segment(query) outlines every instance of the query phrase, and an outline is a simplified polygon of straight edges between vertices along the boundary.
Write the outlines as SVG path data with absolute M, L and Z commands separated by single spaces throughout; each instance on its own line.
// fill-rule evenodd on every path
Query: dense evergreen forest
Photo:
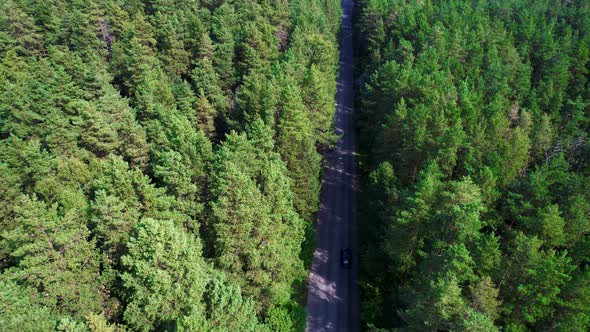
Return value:
M 586 0 L 553 1 L 545 0 L 359 0 L 356 20 L 358 55 L 357 81 L 360 95 L 358 105 L 362 178 L 362 209 L 359 224 L 363 246 L 361 256 L 362 317 L 366 327 L 420 331 L 590 331 L 590 80 L 590 2 Z
M 0 324 L 2 331 L 177 331 L 280 331 L 301 330 L 306 322 L 303 303 L 305 270 L 313 244 L 313 219 L 318 206 L 322 153 L 334 143 L 333 120 L 338 59 L 337 38 L 341 12 L 339 0 L 87 0 L 1 0 L 0 7 Z

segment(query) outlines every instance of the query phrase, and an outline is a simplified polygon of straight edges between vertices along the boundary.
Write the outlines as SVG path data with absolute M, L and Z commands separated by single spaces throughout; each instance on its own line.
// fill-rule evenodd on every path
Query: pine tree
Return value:
M 320 186 L 319 178 L 321 157 L 316 150 L 313 129 L 304 107 L 299 88 L 292 82 L 286 81 L 281 90 L 279 103 L 279 122 L 277 126 L 277 148 L 287 166 L 289 176 L 293 181 L 294 203 L 302 217 L 309 220 L 318 207 Z
M 215 44 L 215 49 L 212 56 L 212 62 L 220 80 L 221 88 L 225 91 L 231 91 L 237 82 L 238 78 L 237 76 L 235 63 L 236 57 L 235 50 L 236 46 L 235 37 L 235 28 L 238 20 L 233 6 L 228 3 L 224 3 L 214 11 L 212 18 L 212 38 Z
M 194 90 L 200 94 L 203 93 L 216 110 L 219 115 L 225 114 L 229 108 L 229 102 L 222 90 L 219 76 L 215 70 L 212 59 L 215 48 L 208 34 L 204 34 L 201 38 L 201 44 L 199 50 L 199 58 L 197 59 L 195 67 L 191 75 Z
M 196 219 L 202 211 L 203 198 L 206 182 L 207 171 L 212 152 L 211 143 L 201 131 L 196 131 L 186 117 L 166 113 L 162 115 L 162 121 L 158 121 L 158 130 L 157 147 L 154 145 L 152 164 L 154 175 L 167 189 L 168 193 L 177 198 L 178 210 Z
M 238 47 L 238 67 L 242 75 L 245 75 L 252 71 L 263 71 L 270 66 L 271 62 L 278 57 L 278 46 L 279 42 L 276 33 L 276 28 L 260 16 L 254 15 L 252 21 L 247 21 L 242 30 L 241 42 Z M 257 8 L 257 11 L 261 11 L 261 8 Z
M 40 303 L 51 308 L 56 308 L 58 312 L 72 314 L 80 318 L 87 313 L 100 311 L 104 303 L 104 294 L 100 291 L 98 257 L 85 222 L 84 209 L 86 205 L 83 195 L 78 192 L 74 194 L 80 205 L 72 209 L 59 209 L 57 204 L 49 206 L 34 197 L 22 196 L 15 211 L 16 228 L 3 232 L 2 236 L 7 240 L 12 251 L 11 255 L 17 264 L 3 273 L 0 279 L 9 282 L 17 282 L 36 291 Z
M 213 106 L 212 106 L 202 90 L 201 90 L 198 97 L 196 104 L 195 114 L 198 128 L 205 134 L 208 138 L 213 139 L 217 137 L 216 133 L 215 122 L 216 116 L 217 114 Z
M 507 307 L 510 311 L 508 317 L 508 322 L 517 326 L 522 326 L 526 324 L 532 324 L 544 318 L 553 314 L 554 310 L 553 306 L 561 290 L 571 278 L 569 273 L 574 269 L 565 253 L 558 253 L 552 250 L 548 251 L 541 250 L 542 241 L 534 237 L 529 237 L 521 233 L 517 233 L 514 242 L 514 259 L 506 262 L 506 276 L 502 283 L 502 292 L 507 303 Z
M 121 258 L 126 270 L 122 276 L 125 287 L 128 291 L 128 303 L 124 315 L 125 320 L 132 328 L 143 331 L 149 331 L 155 329 L 176 329 L 176 320 L 186 315 L 198 313 L 200 321 L 205 322 L 205 307 L 202 301 L 203 294 L 207 283 L 207 265 L 200 255 L 201 247 L 198 241 L 168 220 L 157 220 L 146 218 L 139 223 L 128 243 L 129 253 Z
M 236 94 L 236 106 L 232 116 L 231 126 L 237 129 L 242 129 L 259 119 L 272 128 L 276 128 L 277 116 L 277 87 L 275 82 L 262 73 L 258 72 L 253 72 L 243 78 L 243 82 Z
M 286 176 L 285 166 L 278 156 L 270 151 L 257 150 L 244 135 L 230 134 L 218 153 L 212 188 L 212 225 L 215 236 L 215 248 L 216 264 L 238 281 L 246 294 L 255 297 L 258 310 L 268 309 L 272 306 L 286 303 L 290 296 L 291 286 L 295 279 L 301 276 L 302 264 L 299 258 L 299 253 L 303 239 L 303 224 L 293 208 L 293 203 L 290 191 L 290 180 Z M 271 136 L 265 135 L 251 138 L 256 142 Z M 264 133 L 269 131 L 251 129 L 251 133 Z M 272 148 L 272 143 L 267 143 L 256 146 Z M 259 120 L 257 128 L 265 128 Z
M 167 73 L 173 74 L 177 76 L 182 76 L 187 74 L 189 66 L 189 52 L 186 50 L 184 42 L 184 31 L 182 31 L 182 27 L 178 28 L 181 25 L 175 15 L 165 15 L 160 12 L 156 12 L 155 19 L 156 23 L 152 25 L 160 27 L 156 32 L 156 39 L 160 52 L 159 57 L 162 63 L 163 68 L 165 68 Z
M 242 297 L 241 289 L 229 281 L 222 273 L 217 272 L 213 272 L 206 287 L 203 299 L 206 307 L 207 323 L 206 329 L 210 331 L 267 331 L 267 327 L 257 322 L 254 303 L 251 299 Z M 179 330 L 194 331 L 202 327 L 197 316 L 190 315 L 179 320 Z
M 35 23 L 34 17 L 29 16 L 26 10 L 23 10 L 17 2 L 10 1 L 2 4 L 0 20 L 2 23 L 2 36 L 0 40 L 0 51 L 3 53 L 11 49 L 23 55 L 35 55 L 44 51 L 43 42 L 43 36 L 38 32 L 38 28 Z
M 26 332 L 32 332 L 42 330 L 53 330 L 56 324 L 57 317 L 51 311 L 50 307 L 41 305 L 34 300 L 37 292 L 32 288 L 19 285 L 14 281 L 6 281 L 2 280 L 0 283 L 0 322 L 5 329 L 12 330 L 16 330 Z
M 320 70 L 317 65 L 312 64 L 306 72 L 302 85 L 302 93 L 305 105 L 309 113 L 310 122 L 314 125 L 314 132 L 318 144 L 326 146 L 335 141 L 333 124 L 332 124 L 335 112 L 334 100 L 335 94 L 334 86 L 335 76 L 329 72 Z
M 123 83 L 123 87 L 126 94 L 132 96 L 136 94 L 138 86 L 142 83 L 145 72 L 151 69 L 157 61 L 154 56 L 154 49 L 156 42 L 151 31 L 152 27 L 145 20 L 143 15 L 138 14 L 133 21 L 123 25 L 122 38 L 113 43 L 111 57 L 112 57 L 111 66 L 116 78 L 117 78 Z

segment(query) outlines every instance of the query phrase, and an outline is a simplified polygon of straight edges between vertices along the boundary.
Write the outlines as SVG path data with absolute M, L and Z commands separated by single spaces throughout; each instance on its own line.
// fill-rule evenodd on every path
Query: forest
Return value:
M 334 123 L 339 57 L 341 0 L 0 0 L 0 327 L 6 331 L 117 332 L 128 331 L 304 331 L 306 324 L 306 280 L 316 241 L 315 228 L 325 156 L 338 140 Z M 590 331 L 590 0 L 355 0 L 354 23 L 358 193 L 359 281 L 363 331 L 470 331 L 475 332 Z
M 358 0 L 356 20 L 357 66 L 357 124 L 359 139 L 361 180 L 359 234 L 362 246 L 360 280 L 363 323 L 366 329 L 412 331 L 590 331 L 590 62 L 590 2 L 583 0 L 554 1 L 546 0 Z
M 314 242 L 314 214 L 318 210 L 322 154 L 334 144 L 333 123 L 338 57 L 337 37 L 342 9 L 338 0 L 50 0 L 1 0 L 0 5 L 0 325 L 4 331 L 299 331 L 305 327 L 304 284 Z

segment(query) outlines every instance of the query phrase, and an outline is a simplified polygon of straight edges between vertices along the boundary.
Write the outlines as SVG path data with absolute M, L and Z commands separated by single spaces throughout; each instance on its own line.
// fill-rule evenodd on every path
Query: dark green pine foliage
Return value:
M 588 39 L 590 35 L 589 5 L 581 0 L 558 4 L 545 1 L 514 0 L 498 2 L 464 1 L 390 1 L 362 0 L 357 18 L 359 105 L 357 121 L 360 134 L 362 184 L 361 209 L 361 260 L 362 318 L 366 327 L 422 331 L 587 331 L 590 327 L 588 304 L 588 239 L 590 235 L 588 152 Z
M 237 28 L 238 19 L 234 7 L 226 3 L 224 3 L 215 10 L 211 19 L 211 34 L 215 47 L 212 57 L 213 65 L 219 77 L 220 84 L 223 91 L 230 92 L 235 86 L 238 79 L 235 65 L 236 57 L 236 40 L 235 36 Z
M 214 67 L 212 58 L 215 53 L 215 46 L 207 33 L 206 33 L 201 36 L 199 48 L 198 57 L 196 61 L 195 67 L 192 73 L 192 78 L 194 90 L 199 92 L 199 95 L 204 95 L 215 109 L 217 114 L 225 114 L 229 108 L 229 103 L 228 99 L 222 90 L 220 78 Z
M 22 283 L 24 287 L 30 287 L 37 290 L 37 300 L 49 308 L 53 308 L 62 314 L 71 314 L 79 318 L 89 313 L 99 311 L 104 302 L 104 294 L 100 291 L 99 266 L 98 254 L 94 247 L 94 241 L 90 241 L 90 233 L 85 224 L 83 212 L 87 204 L 82 192 L 70 192 L 68 198 L 70 206 L 47 205 L 34 197 L 23 196 L 16 203 L 18 207 L 14 209 L 14 228 L 2 234 L 4 244 L 11 249 L 10 255 L 14 262 L 14 266 L 8 269 L 2 274 L 1 279 L 10 282 Z
M 47 306 L 43 306 L 35 300 L 35 290 L 26 286 L 22 286 L 13 281 L 0 281 L 0 300 L 2 304 L 0 308 L 0 322 L 2 326 L 9 330 L 18 330 L 27 332 L 31 332 L 41 330 L 51 330 L 55 328 L 57 318 Z
M 138 225 L 128 244 L 128 254 L 122 257 L 122 262 L 127 271 L 121 277 L 129 293 L 124 318 L 131 328 L 144 331 L 169 329 L 173 329 L 177 319 L 186 315 L 201 313 L 205 310 L 201 300 L 206 283 L 206 263 L 198 253 L 200 251 L 199 244 L 195 239 L 185 233 L 170 221 L 159 221 L 152 219 L 144 219 Z
M 272 131 L 260 121 L 256 121 L 249 130 L 249 134 L 230 134 L 218 152 L 216 158 L 213 182 L 211 186 L 212 199 L 211 203 L 212 217 L 210 222 L 214 233 L 215 260 L 217 265 L 231 275 L 239 282 L 246 294 L 254 296 L 259 311 L 265 312 L 270 308 L 287 304 L 289 301 L 292 283 L 303 276 L 302 263 L 299 258 L 303 236 L 303 222 L 294 209 L 293 196 L 290 191 L 292 182 L 287 176 L 287 170 L 284 163 L 273 150 Z
M 309 220 L 317 209 L 319 205 L 320 175 L 320 156 L 315 147 L 315 140 L 311 123 L 306 111 L 301 95 L 301 91 L 292 78 L 284 77 L 279 81 L 280 89 L 278 100 L 278 116 L 279 120 L 277 124 L 277 148 L 288 168 L 290 177 L 294 180 L 295 205 L 303 217 Z
M 255 331 L 264 328 L 257 323 L 253 302 L 249 299 L 242 299 L 240 288 L 226 281 L 221 273 L 213 271 L 200 255 L 200 242 L 170 221 L 159 221 L 147 218 L 139 223 L 129 241 L 129 253 L 121 258 L 127 271 L 121 276 L 128 293 L 128 304 L 123 317 L 131 328 L 144 331 L 157 330 L 182 330 L 190 331 L 213 330 L 227 330 L 233 327 L 240 330 Z
M 37 2 L 26 0 L 12 0 L 0 2 L 0 321 L 4 329 L 19 331 L 119 331 L 130 330 L 237 331 L 303 330 L 305 312 L 299 301 L 303 296 L 305 272 L 300 254 L 313 248 L 313 214 L 318 207 L 321 154 L 331 143 L 337 63 L 336 35 L 340 20 L 340 1 L 217 1 L 89 0 Z

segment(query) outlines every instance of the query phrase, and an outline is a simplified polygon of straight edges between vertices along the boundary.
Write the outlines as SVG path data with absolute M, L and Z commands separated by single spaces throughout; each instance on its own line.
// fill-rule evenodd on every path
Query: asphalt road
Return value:
M 352 15 L 352 0 L 342 0 L 343 13 L 340 46 L 340 67 L 336 100 L 335 128 L 338 134 L 342 135 L 336 146 L 335 150 L 326 156 L 329 166 L 324 169 L 320 209 L 317 220 L 318 246 L 315 251 L 309 278 L 307 306 L 307 331 L 356 331 L 360 330 L 359 317 L 359 297 L 357 284 L 358 266 L 355 181 L 356 172 L 354 156 L 355 144 L 353 117 L 353 103 L 354 99 L 353 82 Z M 346 269 L 340 266 L 340 250 L 347 247 L 352 249 L 352 269 Z

